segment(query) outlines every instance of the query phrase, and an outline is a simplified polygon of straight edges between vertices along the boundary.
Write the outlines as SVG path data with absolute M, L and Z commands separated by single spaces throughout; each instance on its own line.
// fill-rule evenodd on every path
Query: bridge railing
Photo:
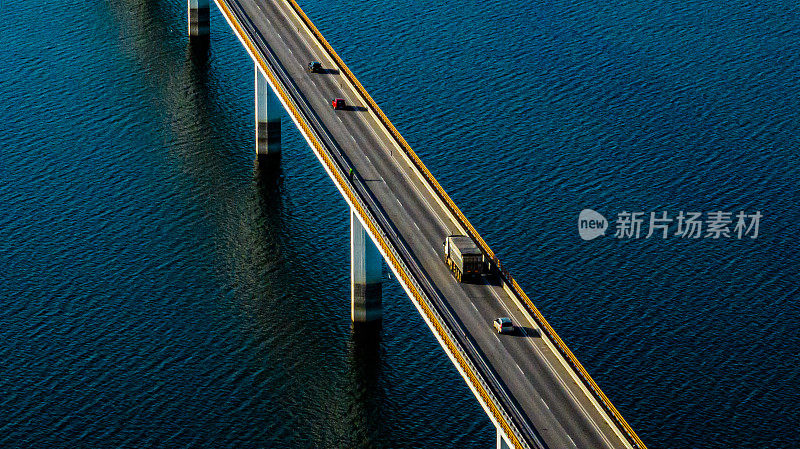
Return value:
M 257 62 L 269 79 L 277 94 L 286 106 L 317 154 L 334 178 L 337 184 L 346 195 L 349 203 L 353 206 L 376 240 L 391 267 L 398 273 L 404 284 L 412 294 L 412 298 L 421 308 L 427 321 L 431 324 L 439 338 L 445 345 L 462 372 L 470 379 L 470 383 L 513 444 L 515 448 L 524 449 L 525 447 L 519 439 L 509 417 L 496 405 L 498 401 L 489 390 L 485 381 L 477 374 L 477 370 L 471 361 L 464 356 L 465 352 L 459 345 L 449 329 L 442 324 L 442 319 L 431 305 L 430 301 L 422 292 L 423 290 L 409 273 L 410 271 L 389 241 L 382 229 L 376 225 L 377 221 L 358 195 L 354 194 L 343 174 L 342 170 L 332 159 L 298 110 L 296 105 L 253 44 L 224 0 L 215 0 L 215 2 L 231 24 Z
M 503 266 L 495 254 L 473 226 L 456 205 L 399 132 L 317 28 L 300 7 L 296 0 L 287 0 L 289 4 L 336 63 L 348 79 L 366 101 L 370 108 L 393 137 L 418 171 L 461 225 L 476 242 L 486 256 L 498 270 L 503 280 L 517 296 L 544 332 L 548 336 L 579 378 L 614 422 L 632 446 L 639 449 L 646 449 L 645 445 L 566 345 L 535 306 L 513 277 Z

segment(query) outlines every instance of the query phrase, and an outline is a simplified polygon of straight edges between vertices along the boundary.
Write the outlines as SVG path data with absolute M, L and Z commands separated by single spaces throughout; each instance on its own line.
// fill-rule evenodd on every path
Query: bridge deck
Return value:
M 358 175 L 356 179 L 376 202 L 414 258 L 440 293 L 450 311 L 463 328 L 472 344 L 494 373 L 524 418 L 549 448 L 612 448 L 631 447 L 566 364 L 551 342 L 540 336 L 536 324 L 528 320 L 505 289 L 485 282 L 478 284 L 463 284 L 456 282 L 444 263 L 442 243 L 447 235 L 461 233 L 457 222 L 404 158 L 397 143 L 359 94 L 344 77 L 341 70 L 284 0 L 227 0 L 228 4 L 260 53 L 267 54 L 267 44 L 300 94 L 335 142 L 335 148 L 327 148 L 332 153 L 339 153 L 353 165 Z M 497 335 L 490 324 L 499 316 L 509 316 L 524 329 L 521 335 Z M 310 60 L 320 60 L 328 73 L 312 74 L 304 70 Z M 342 111 L 333 111 L 329 101 L 335 97 L 345 98 L 349 107 Z

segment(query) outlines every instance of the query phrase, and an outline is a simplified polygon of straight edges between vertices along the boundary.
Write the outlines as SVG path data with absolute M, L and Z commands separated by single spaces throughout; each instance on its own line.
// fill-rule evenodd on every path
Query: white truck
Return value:
M 480 276 L 483 271 L 483 253 L 469 236 L 459 235 L 450 235 L 445 240 L 444 245 L 445 261 L 457 280 L 461 283 L 463 279 L 475 278 Z

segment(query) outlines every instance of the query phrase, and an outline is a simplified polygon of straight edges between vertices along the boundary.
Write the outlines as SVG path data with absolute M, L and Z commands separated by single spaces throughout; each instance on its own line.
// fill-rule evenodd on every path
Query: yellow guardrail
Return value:
M 587 387 L 634 447 L 641 449 L 646 449 L 645 445 L 625 420 L 570 350 L 524 292 L 510 273 L 504 269 L 498 258 L 430 172 L 366 90 L 305 13 L 295 0 L 286 0 L 337 64 L 344 74 L 367 102 L 370 107 L 397 142 L 423 177 L 438 195 L 441 200 L 480 247 L 486 256 L 499 271 L 506 282 L 527 307 L 539 325 L 553 342 Z
M 437 314 L 433 311 L 403 263 L 397 256 L 394 249 L 388 244 L 386 238 L 357 196 L 351 190 L 334 162 L 327 153 L 297 109 L 290 96 L 288 96 L 279 82 L 246 34 L 224 0 L 215 0 L 222 12 L 233 26 L 275 88 L 277 94 L 284 102 L 292 115 L 300 125 L 304 134 L 311 142 L 313 148 L 333 175 L 337 184 L 341 187 L 356 210 L 378 241 L 379 246 L 387 256 L 387 261 L 401 277 L 412 293 L 413 299 L 423 310 L 427 319 L 433 326 L 437 334 L 447 347 L 449 352 L 457 362 L 460 368 L 469 378 L 471 383 L 511 441 L 515 448 L 524 449 L 523 445 L 509 424 L 508 419 L 498 408 L 490 394 L 484 386 L 484 382 L 478 377 L 472 364 L 462 355 L 462 351 L 454 341 L 449 332 L 442 324 Z

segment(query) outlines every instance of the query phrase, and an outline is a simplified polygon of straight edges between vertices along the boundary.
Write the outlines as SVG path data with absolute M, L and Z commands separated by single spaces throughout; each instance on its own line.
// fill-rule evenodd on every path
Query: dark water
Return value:
M 0 198 L 0 447 L 491 447 L 494 429 L 401 290 L 391 282 L 385 288 L 385 323 L 379 334 L 353 335 L 349 323 L 347 207 L 297 132 L 284 122 L 283 187 L 277 191 L 253 173 L 252 64 L 215 9 L 208 59 L 195 57 L 187 44 L 185 3 L 152 0 L 64 1 L 0 1 L 0 147 L 2 151 Z M 792 448 L 800 446 L 798 392 L 798 174 L 800 19 L 796 2 L 667 2 L 663 4 L 588 2 L 403 2 L 307 0 L 302 5 L 510 269 L 650 448 Z M 759 210 L 764 214 L 758 239 L 579 240 L 576 215 L 587 206 L 612 217 L 619 211 Z

